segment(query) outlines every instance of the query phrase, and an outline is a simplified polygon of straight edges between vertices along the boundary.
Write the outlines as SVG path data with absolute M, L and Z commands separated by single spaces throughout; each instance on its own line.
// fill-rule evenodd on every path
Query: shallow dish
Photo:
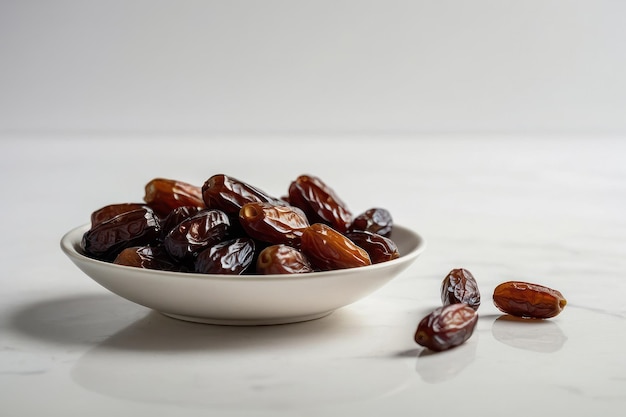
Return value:
M 364 267 L 293 275 L 220 275 L 172 272 L 122 266 L 93 259 L 84 255 L 80 245 L 83 234 L 88 230 L 89 225 L 83 225 L 68 232 L 61 240 L 61 247 L 65 254 L 86 274 L 101 285 L 119 296 L 172 317 L 184 320 L 204 323 L 234 325 L 259 325 L 289 323 L 314 319 L 325 316 L 370 294 L 381 287 L 407 268 L 425 249 L 425 241 L 421 236 L 404 227 L 394 226 L 392 238 L 397 245 L 401 256 L 394 260 Z

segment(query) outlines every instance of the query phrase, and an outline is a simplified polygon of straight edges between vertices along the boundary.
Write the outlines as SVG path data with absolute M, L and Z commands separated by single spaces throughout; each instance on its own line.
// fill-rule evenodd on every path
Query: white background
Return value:
M 14 1 L 0 0 L 0 174 L 0 194 L 6 199 L 0 219 L 0 416 L 5 417 L 131 416 L 136 417 L 250 417 L 439 416 L 444 402 L 448 415 L 528 416 L 540 410 L 546 415 L 623 417 L 626 406 L 626 275 L 626 163 L 626 24 L 626 1 L 485 0 L 381 1 Z M 416 263 L 379 291 L 322 319 L 296 325 L 236 328 L 179 322 L 114 295 L 75 268 L 59 248 L 59 240 L 69 229 L 89 221 L 90 212 L 107 204 L 141 201 L 147 181 L 160 176 L 200 185 L 214 173 L 227 173 L 279 197 L 302 172 L 318 176 L 334 189 L 356 214 L 376 205 L 390 209 L 396 222 L 425 236 L 427 247 Z M 440 356 L 426 353 L 412 340 L 418 321 L 438 305 L 442 277 L 456 267 L 468 268 L 477 278 L 483 298 L 477 330 L 467 343 Z M 496 285 L 507 280 L 531 281 L 560 290 L 569 302 L 564 312 L 553 320 L 521 323 L 503 320 L 490 298 Z
M 542 0 L 516 1 L 354 1 L 244 1 L 32 1 L 1 0 L 0 5 L 0 133 L 99 132 L 162 132 L 169 133 L 254 132 L 390 133 L 451 132 L 626 134 L 626 2 L 616 0 L 572 1 Z

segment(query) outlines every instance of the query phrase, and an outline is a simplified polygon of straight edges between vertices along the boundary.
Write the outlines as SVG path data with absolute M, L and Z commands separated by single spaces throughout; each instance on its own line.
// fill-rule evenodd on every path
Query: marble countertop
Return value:
M 619 138 L 597 137 L 474 136 L 372 137 L 261 136 L 257 137 L 74 136 L 25 137 L 5 134 L 0 142 L 3 199 L 0 304 L 0 413 L 4 416 L 279 416 L 413 416 L 417 415 L 526 416 L 531 415 L 592 416 L 621 416 L 626 405 L 626 214 L 626 141 Z M 280 326 L 236 327 L 196 324 L 173 319 L 115 296 L 84 275 L 61 252 L 58 241 L 67 230 L 87 222 L 92 211 L 109 203 L 141 200 L 145 183 L 155 177 L 167 177 L 200 184 L 213 173 L 228 173 L 277 195 L 285 192 L 290 181 L 303 172 L 317 175 L 331 185 L 355 213 L 377 205 L 389 208 L 396 222 L 420 232 L 428 242 L 427 250 L 405 272 L 373 294 L 322 319 Z M 475 333 L 465 345 L 434 355 L 412 341 L 418 321 L 439 304 L 439 287 L 446 273 L 459 266 L 471 271 L 479 283 L 483 300 Z M 496 285 L 507 280 L 533 281 L 560 290 L 569 302 L 562 314 L 548 321 L 510 321 L 495 308 L 490 297 Z

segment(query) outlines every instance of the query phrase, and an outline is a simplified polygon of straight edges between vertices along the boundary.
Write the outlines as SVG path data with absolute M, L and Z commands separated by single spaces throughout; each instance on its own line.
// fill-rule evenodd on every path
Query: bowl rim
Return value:
M 181 272 L 142 268 L 120 265 L 92 258 L 84 254 L 80 248 L 83 234 L 90 228 L 91 224 L 87 223 L 73 228 L 64 234 L 59 242 L 62 250 L 71 260 L 82 263 L 87 263 L 96 266 L 109 268 L 113 271 L 131 271 L 136 274 L 154 275 L 168 277 L 176 276 L 177 279 L 238 281 L 283 281 L 293 278 L 309 280 L 322 279 L 329 276 L 350 275 L 357 271 L 367 270 L 372 271 L 376 269 L 385 269 L 414 260 L 426 249 L 426 241 L 423 236 L 404 226 L 394 225 L 394 230 L 397 230 L 413 239 L 417 240 L 417 244 L 408 253 L 400 254 L 399 258 L 384 262 L 356 268 L 352 268 L 313 272 L 301 274 L 251 274 L 247 275 L 207 274 L 192 272 Z

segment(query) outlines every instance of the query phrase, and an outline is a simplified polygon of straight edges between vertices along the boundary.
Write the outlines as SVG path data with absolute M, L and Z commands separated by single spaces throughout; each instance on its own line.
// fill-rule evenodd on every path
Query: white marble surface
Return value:
M 626 142 L 619 138 L 477 137 L 239 137 L 205 138 L 56 136 L 35 138 L 6 135 L 0 141 L 1 192 L 3 197 L 0 304 L 0 414 L 4 416 L 172 416 L 412 416 L 419 415 L 526 416 L 530 415 L 621 416 L 626 405 L 626 272 Z M 298 324 L 263 327 L 224 327 L 189 323 L 171 319 L 115 296 L 82 274 L 59 250 L 59 239 L 68 229 L 86 222 L 91 211 L 108 203 L 140 200 L 147 180 L 161 175 L 199 184 L 218 171 L 230 174 L 281 195 L 290 181 L 302 172 L 313 173 L 330 183 L 356 213 L 379 204 L 391 210 L 397 222 L 419 231 L 429 241 L 425 253 L 407 270 L 378 292 L 322 319 Z M 439 285 L 448 270 L 462 266 L 475 273 L 483 295 L 478 328 L 467 344 L 442 354 L 429 354 L 412 341 L 416 322 L 439 303 Z M 570 303 L 561 315 L 549 321 L 520 323 L 505 320 L 490 301 L 495 285 L 510 279 L 535 281 L 561 290 Z

